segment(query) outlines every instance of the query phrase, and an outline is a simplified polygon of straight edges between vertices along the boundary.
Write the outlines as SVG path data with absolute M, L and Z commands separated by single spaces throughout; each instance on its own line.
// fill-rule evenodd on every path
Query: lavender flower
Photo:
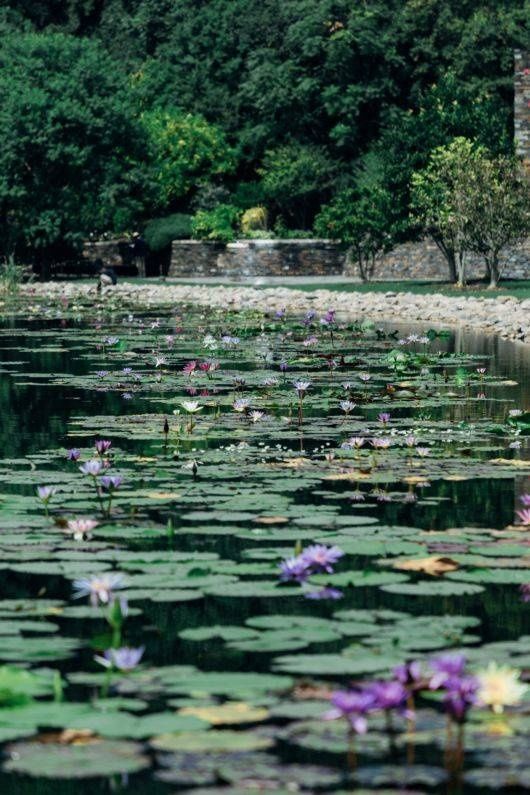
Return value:
M 518 510 L 515 512 L 519 519 L 521 524 L 525 526 L 530 525 L 530 508 L 523 508 L 522 510 Z
M 233 406 L 233 410 L 239 413 L 246 412 L 250 405 L 250 400 L 245 398 L 239 398 L 234 401 Z
M 92 459 L 79 466 L 79 469 L 83 474 L 88 475 L 95 477 L 100 474 L 101 470 L 104 468 L 103 464 L 100 460 Z
M 37 496 L 43 503 L 47 504 L 51 499 L 57 492 L 57 488 L 53 486 L 41 486 L 37 487 Z
M 142 646 L 137 648 L 129 647 L 123 647 L 116 649 L 109 649 L 104 652 L 103 656 L 95 656 L 95 660 L 107 669 L 115 668 L 123 672 L 129 672 L 136 668 L 140 662 L 146 648 Z
M 374 705 L 372 693 L 365 689 L 363 690 L 335 691 L 331 696 L 331 709 L 322 717 L 326 720 L 341 719 L 346 719 L 352 730 L 358 734 L 364 734 L 367 730 L 367 724 L 366 715 L 372 710 Z
M 520 501 L 524 507 L 530 507 L 530 495 L 529 493 L 525 493 L 521 495 L 520 494 L 519 499 Z
M 526 603 L 530 601 L 530 583 L 524 583 L 526 584 L 521 584 L 519 589 L 521 594 L 521 600 Z
M 445 691 L 443 699 L 443 703 L 446 711 L 453 720 L 458 723 L 463 723 L 467 717 L 467 713 L 470 707 L 477 703 L 478 698 L 479 680 L 472 676 L 466 676 L 460 677 L 456 676 L 449 679 L 444 686 Z
M 81 453 L 79 449 L 75 448 L 70 448 L 72 449 L 67 450 L 67 460 L 76 462 L 75 461 L 79 460 Z
M 391 417 L 390 413 L 384 412 L 383 412 L 378 415 L 378 419 L 381 423 L 385 425 L 390 421 Z
M 381 449 L 381 450 L 390 448 L 391 443 L 391 439 L 384 437 L 375 437 L 371 439 L 371 444 L 374 449 Z
M 311 573 L 327 573 L 329 574 L 333 572 L 333 567 L 345 553 L 337 546 L 328 547 L 320 544 L 316 544 L 308 547 L 301 553 L 301 559 L 304 560 Z
M 423 680 L 421 664 L 419 661 L 409 661 L 393 668 L 392 671 L 396 679 L 403 685 L 411 689 L 417 689 Z
M 397 709 L 399 712 L 407 717 L 412 717 L 407 714 L 406 705 L 408 697 L 408 691 L 399 680 L 390 680 L 388 681 L 377 681 L 370 684 L 366 689 L 371 694 L 373 701 L 373 709 L 388 710 Z
M 317 590 L 312 591 L 308 591 L 304 593 L 304 598 L 312 600 L 338 600 L 343 598 L 343 593 L 341 590 L 331 587 L 324 587 Z
M 320 322 L 324 325 L 330 325 L 334 323 L 335 321 L 335 317 L 336 311 L 332 309 L 329 309 L 321 319 Z
M 89 578 L 83 578 L 74 581 L 73 586 L 74 591 L 73 598 L 81 598 L 89 595 L 91 605 L 96 606 L 99 604 L 106 605 L 110 603 L 114 600 L 114 592 L 125 587 L 124 582 L 123 575 L 119 573 L 105 573 L 105 574 Z
M 108 440 L 97 440 L 95 443 L 96 450 L 99 455 L 103 455 L 108 452 L 111 446 L 112 446 L 112 442 Z
M 120 487 L 123 482 L 122 476 L 116 475 L 114 476 L 102 476 L 100 479 L 100 485 L 107 491 L 112 491 Z
M 281 581 L 291 581 L 300 583 L 300 584 L 306 581 L 310 573 L 309 569 L 305 560 L 301 556 L 297 556 L 286 559 L 280 563 L 280 577 Z
M 458 678 L 463 676 L 466 665 L 466 657 L 462 654 L 444 654 L 432 659 L 430 663 L 433 673 L 429 683 L 429 689 L 436 690 L 444 686 L 445 682 L 453 678 Z
M 293 383 L 294 388 L 297 392 L 300 399 L 304 397 L 311 385 L 311 381 L 304 381 L 300 380 Z

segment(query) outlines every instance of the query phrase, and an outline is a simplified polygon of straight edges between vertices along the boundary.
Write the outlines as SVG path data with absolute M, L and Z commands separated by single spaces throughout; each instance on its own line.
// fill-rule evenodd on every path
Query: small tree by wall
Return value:
M 449 145 L 433 150 L 427 168 L 413 174 L 411 186 L 413 216 L 433 238 L 447 260 L 453 280 L 462 287 L 466 282 L 466 257 L 470 251 L 483 256 L 491 288 L 497 285 L 504 267 L 503 252 L 521 242 L 530 234 L 530 189 L 521 174 L 518 162 L 512 158 L 491 156 L 488 150 L 467 139 L 457 137 Z
M 361 279 L 368 282 L 373 275 L 377 257 L 386 251 L 390 250 L 395 242 L 397 229 L 392 218 L 392 198 L 389 192 L 378 186 L 368 186 L 358 189 L 342 190 L 329 205 L 324 206 L 316 218 L 314 228 L 317 235 L 340 240 L 348 246 L 348 258 L 356 261 Z
M 492 159 L 483 157 L 470 185 L 468 197 L 469 235 L 469 248 L 484 258 L 490 288 L 496 287 L 506 266 L 506 249 L 522 243 L 526 237 L 530 236 L 530 186 L 522 174 L 520 165 L 515 159 L 503 157 Z
M 469 236 L 469 192 L 475 178 L 485 150 L 466 138 L 457 137 L 448 145 L 435 148 L 425 169 L 413 173 L 411 183 L 411 208 L 414 221 L 420 224 L 426 233 L 431 235 L 446 259 L 452 280 L 460 286 L 464 286 L 466 282 L 466 254 L 470 251 Z

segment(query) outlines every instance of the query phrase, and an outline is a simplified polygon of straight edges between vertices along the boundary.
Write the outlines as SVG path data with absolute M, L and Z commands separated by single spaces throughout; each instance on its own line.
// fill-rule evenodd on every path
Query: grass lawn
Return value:
M 441 293 L 448 296 L 493 298 L 504 296 L 513 296 L 521 300 L 530 298 L 530 280 L 508 280 L 501 282 L 499 288 L 492 290 L 487 289 L 483 282 L 474 282 L 464 289 L 458 288 L 448 282 L 404 281 L 400 282 L 376 282 L 362 283 L 337 276 L 327 278 L 317 277 L 290 277 L 261 278 L 253 279 L 191 278 L 161 280 L 156 277 L 142 279 L 134 277 L 119 278 L 120 283 L 127 282 L 134 284 L 147 284 L 152 286 L 157 283 L 177 284 L 218 285 L 264 288 L 277 286 L 310 291 L 325 289 L 331 291 L 362 292 L 409 292 L 417 294 Z M 95 284 L 95 278 L 67 280 L 83 284 L 90 283 Z
M 408 292 L 419 294 L 439 293 L 450 296 L 475 297 L 493 298 L 503 296 L 513 296 L 519 299 L 530 298 L 530 279 L 528 280 L 513 280 L 502 282 L 498 288 L 494 290 L 487 289 L 482 282 L 473 283 L 464 289 L 456 287 L 448 282 L 419 282 L 415 281 L 358 283 L 349 281 L 328 283 L 321 281 L 313 283 L 309 283 L 302 281 L 296 286 L 303 290 L 327 289 L 331 291 L 364 292 Z

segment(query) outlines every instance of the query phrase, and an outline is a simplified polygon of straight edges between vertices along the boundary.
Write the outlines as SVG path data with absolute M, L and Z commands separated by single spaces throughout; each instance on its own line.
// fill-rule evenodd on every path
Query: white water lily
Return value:
M 513 706 L 518 704 L 529 687 L 520 681 L 520 671 L 506 666 L 501 666 L 492 660 L 487 668 L 477 672 L 477 678 L 479 682 L 478 698 L 480 703 L 491 708 L 496 713 L 502 713 L 505 706 Z
M 203 406 L 202 406 L 196 401 L 183 401 L 181 404 L 182 408 L 188 413 L 196 413 L 202 410 Z

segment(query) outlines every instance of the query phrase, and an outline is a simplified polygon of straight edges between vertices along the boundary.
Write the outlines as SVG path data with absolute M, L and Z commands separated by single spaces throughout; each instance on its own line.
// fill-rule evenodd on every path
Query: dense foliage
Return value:
M 62 242 L 75 244 L 89 232 L 127 226 L 137 217 L 150 190 L 143 162 L 146 151 L 146 139 L 141 126 L 131 113 L 125 82 L 99 43 L 58 34 L 44 36 L 29 34 L 4 37 L 0 51 L 0 245 L 5 255 L 20 254 L 28 247 L 43 252 Z
M 58 46 L 100 48 L 96 65 L 102 76 L 92 82 L 114 104 L 116 122 L 129 146 L 113 144 L 117 160 L 146 133 L 155 133 L 156 144 L 147 162 L 142 156 L 136 161 L 152 170 L 145 182 L 156 187 L 154 197 L 146 187 L 135 213 L 136 224 L 147 215 L 215 209 L 216 204 L 230 204 L 244 209 L 265 203 L 272 225 L 310 228 L 319 209 L 341 191 L 365 189 L 368 174 L 377 187 L 392 193 L 394 208 L 402 221 L 409 218 L 409 186 L 411 174 L 425 166 L 431 151 L 458 136 L 476 138 L 496 154 L 511 152 L 513 47 L 529 47 L 528 0 L 447 0 L 373 0 L 364 4 L 341 0 L 57 0 L 50 2 L 5 0 L 0 15 L 0 31 L 20 38 L 23 31 L 32 31 L 47 52 Z M 64 95 L 77 96 L 85 81 L 79 68 L 64 69 Z M 82 127 L 63 122 L 72 151 L 83 145 Z M 128 226 L 129 203 L 122 214 L 103 214 L 109 229 Z M 3 69 L 3 82 L 18 91 L 15 65 L 8 59 Z M 84 205 L 86 191 L 77 183 L 76 205 Z M 118 179 L 102 158 L 100 170 L 113 181 Z M 0 47 L 5 59 L 13 37 L 7 36 Z M 144 131 L 127 132 L 139 120 Z M 112 200 L 121 202 L 119 189 Z M 184 162 L 190 152 L 193 163 Z

